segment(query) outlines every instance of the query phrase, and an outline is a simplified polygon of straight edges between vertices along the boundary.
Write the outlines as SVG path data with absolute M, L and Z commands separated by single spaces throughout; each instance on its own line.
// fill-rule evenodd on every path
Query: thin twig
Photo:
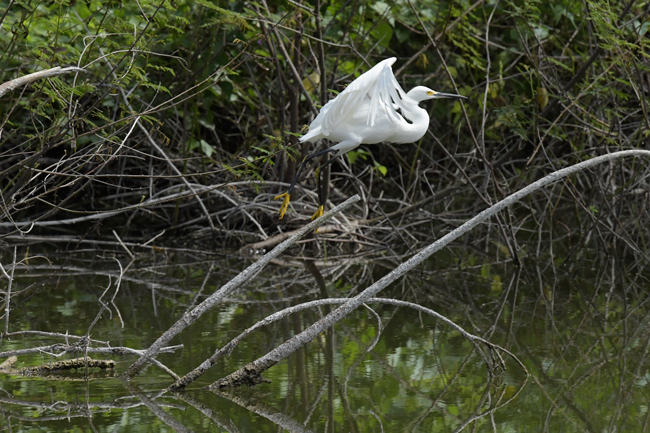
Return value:
M 0 268 L 3 274 L 8 280 L 5 299 L 6 304 L 5 307 L 5 324 L 3 336 L 8 335 L 9 331 L 10 305 L 12 284 L 14 279 L 14 271 L 16 267 L 16 263 L 17 247 L 14 247 L 13 262 L 11 270 L 9 276 L 0 263 Z M 0 337 L 0 342 L 2 339 Z

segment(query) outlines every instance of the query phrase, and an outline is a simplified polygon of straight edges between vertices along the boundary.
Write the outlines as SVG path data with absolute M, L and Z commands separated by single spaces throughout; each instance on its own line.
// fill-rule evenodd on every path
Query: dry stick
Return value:
M 192 324 L 203 314 L 224 298 L 236 290 L 243 288 L 245 284 L 262 270 L 264 266 L 305 235 L 316 229 L 335 215 L 360 200 L 359 196 L 355 195 L 314 221 L 304 227 L 290 238 L 280 244 L 223 286 L 191 311 L 185 314 L 147 349 L 144 355 L 130 366 L 124 374 L 125 377 L 133 377 L 149 359 L 157 355 L 160 349 L 179 333 Z
M 99 246 L 120 246 L 117 242 L 88 239 L 81 239 L 77 236 L 70 235 L 60 236 L 17 235 L 3 236 L 3 240 L 26 244 L 29 242 L 42 242 L 65 243 L 76 242 L 79 244 L 89 244 Z M 165 247 L 164 250 L 168 252 L 189 253 L 199 253 L 209 255 L 207 256 L 219 255 L 219 253 L 214 251 L 210 251 L 188 248 L 181 248 Z M 125 242 L 123 243 L 128 246 L 150 250 L 155 250 L 161 248 L 157 245 L 149 245 L 151 240 L 145 243 Z
M 2 273 L 8 280 L 5 299 L 6 304 L 5 307 L 5 322 L 4 333 L 0 337 L 0 342 L 4 336 L 9 334 L 9 329 L 10 305 L 11 293 L 12 285 L 14 278 L 14 271 L 16 267 L 16 258 L 17 248 L 14 246 L 13 263 L 9 276 L 5 270 L 0 263 L 0 269 Z
M 29 330 L 23 331 L 17 331 L 9 333 L 8 336 L 13 337 L 29 335 L 34 335 L 42 337 L 62 338 L 66 340 L 67 344 L 70 338 L 80 340 L 78 339 L 86 338 L 86 335 L 80 336 L 66 333 L 52 332 Z M 109 346 L 109 342 L 93 339 L 88 340 L 93 343 L 102 344 Z M 9 355 L 3 356 L 3 352 L 0 352 L 0 359 Z
M 128 248 L 123 242 L 119 236 L 115 231 L 116 230 L 112 230 L 112 232 L 114 236 L 117 240 L 118 242 L 131 258 L 131 259 L 135 259 L 135 256 Z
M 173 163 L 164 151 L 151 136 L 148 130 L 136 119 L 136 122 L 143 133 L 146 135 L 147 139 L 151 145 L 165 160 L 172 171 L 178 175 L 189 190 L 191 191 L 192 195 L 197 201 L 207 219 L 211 229 L 216 230 L 213 222 L 210 216 L 210 214 L 202 200 L 192 185 L 187 179 Z M 128 107 L 131 107 L 122 89 L 121 92 L 123 98 Z
M 122 208 L 113 211 L 99 212 L 84 216 L 62 220 L 40 221 L 0 222 L 0 228 L 5 227 L 14 227 L 18 228 L 19 225 L 30 226 L 29 230 L 33 227 L 41 227 L 65 225 L 69 225 L 90 220 L 103 219 L 128 211 L 140 208 L 144 208 L 168 202 L 187 197 L 193 197 L 197 192 L 191 190 L 188 192 L 174 193 L 161 198 L 152 199 L 148 199 L 140 203 L 126 206 Z M 223 187 L 225 183 L 213 186 L 200 188 L 202 192 L 209 192 Z M 126 243 L 128 246 L 133 244 Z M 195 189 L 200 187 L 195 186 Z
M 124 355 L 128 354 L 140 356 L 144 355 L 145 351 L 122 346 L 110 347 L 89 347 L 87 349 L 78 342 L 71 345 L 70 344 L 56 343 L 51 345 L 34 347 L 25 349 L 19 349 L 2 352 L 0 352 L 0 358 L 4 358 L 12 356 L 20 356 L 32 354 L 41 354 L 45 353 L 53 357 L 58 358 L 65 354 L 70 353 L 75 354 L 86 351 L 89 353 L 96 353 L 108 355 Z M 160 353 L 172 353 L 185 347 L 182 345 L 168 346 L 163 348 Z M 14 335 L 18 333 L 11 333 Z
M 276 245 L 289 237 L 299 230 L 295 230 L 270 237 L 265 240 L 251 244 L 246 245 L 240 249 L 241 254 L 256 255 L 258 251 Z M 321 235 L 328 233 L 340 231 L 351 232 L 358 228 L 363 220 L 353 220 L 348 222 L 334 225 L 327 225 L 320 228 L 318 233 Z
M 261 373 L 314 339 L 318 334 L 328 329 L 355 309 L 402 276 L 417 266 L 433 254 L 507 207 L 515 203 L 529 194 L 545 186 L 558 181 L 565 177 L 604 162 L 610 161 L 627 156 L 645 156 L 650 158 L 650 150 L 627 150 L 600 156 L 554 172 L 514 193 L 480 213 L 462 225 L 422 250 L 410 259 L 400 265 L 394 270 L 358 295 L 311 326 L 265 355 L 240 369 L 210 385 L 210 389 L 260 383 L 264 381 Z
M 52 77 L 71 72 L 84 72 L 83 69 L 76 67 L 68 67 L 64 68 L 56 67 L 46 70 L 40 71 L 20 77 L 2 84 L 0 84 L 0 97 L 9 92 L 19 87 L 43 78 Z

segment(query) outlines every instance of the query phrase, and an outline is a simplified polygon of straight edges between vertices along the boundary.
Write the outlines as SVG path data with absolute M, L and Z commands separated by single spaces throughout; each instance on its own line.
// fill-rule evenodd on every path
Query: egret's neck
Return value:
M 400 134 L 400 143 L 412 143 L 418 141 L 427 131 L 429 124 L 429 117 L 427 111 L 421 108 L 416 104 L 412 104 L 408 111 L 404 112 L 404 116 L 411 122 Z

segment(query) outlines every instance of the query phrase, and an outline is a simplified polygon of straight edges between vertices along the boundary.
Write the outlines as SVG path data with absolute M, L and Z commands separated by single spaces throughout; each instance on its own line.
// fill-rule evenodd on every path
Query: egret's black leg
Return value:
M 339 155 L 336 155 L 323 164 L 318 168 L 317 180 L 318 196 L 318 208 L 316 212 L 311 219 L 313 220 L 319 217 L 323 214 L 324 209 L 324 205 L 322 197 L 321 178 L 321 174 L 323 169 L 337 159 Z
M 295 185 L 307 162 L 314 158 L 328 153 L 335 152 L 337 151 L 333 149 L 329 148 L 322 151 L 316 152 L 311 154 L 304 158 L 300 166 L 298 171 L 293 180 L 288 191 L 290 195 Z
M 297 181 L 305 166 L 307 162 L 314 158 L 328 153 L 335 152 L 337 150 L 330 148 L 317 152 L 311 154 L 304 158 L 300 166 L 298 171 L 293 180 L 287 192 L 273 198 L 275 200 L 283 197 L 283 202 L 280 211 L 280 219 L 282 219 L 288 207 L 290 200 L 290 195 L 294 188 Z M 320 195 L 319 198 L 320 201 Z

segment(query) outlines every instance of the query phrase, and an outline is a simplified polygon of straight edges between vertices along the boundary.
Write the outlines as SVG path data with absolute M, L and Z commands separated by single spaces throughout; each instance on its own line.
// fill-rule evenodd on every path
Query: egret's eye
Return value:
M 428 96 L 435 96 L 433 95 L 437 92 L 432 91 L 428 91 L 426 92 Z

